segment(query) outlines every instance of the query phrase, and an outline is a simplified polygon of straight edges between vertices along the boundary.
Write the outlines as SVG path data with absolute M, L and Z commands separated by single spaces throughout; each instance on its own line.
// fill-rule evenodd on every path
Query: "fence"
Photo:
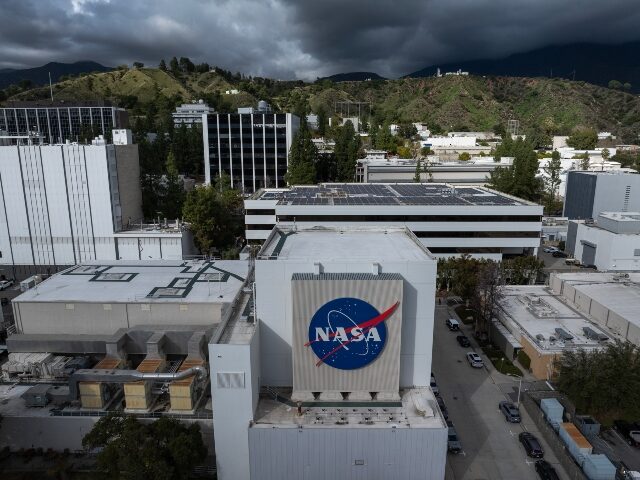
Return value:
M 581 469 L 574 461 L 567 449 L 551 426 L 547 422 L 542 411 L 534 399 L 528 393 L 525 393 L 522 400 L 522 404 L 527 412 L 534 422 L 547 443 L 553 451 L 567 474 L 570 480 L 584 480 L 586 478 Z

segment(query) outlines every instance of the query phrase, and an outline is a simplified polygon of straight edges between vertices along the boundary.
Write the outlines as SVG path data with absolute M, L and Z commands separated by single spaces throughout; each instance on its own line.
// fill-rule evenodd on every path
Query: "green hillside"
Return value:
M 246 77 L 221 71 L 175 75 L 155 68 L 143 68 L 92 74 L 54 84 L 54 95 L 59 101 L 90 100 L 107 98 L 140 112 L 146 110 L 145 106 L 163 100 L 165 105 L 204 97 L 220 111 L 233 111 L 239 106 L 253 105 L 260 99 L 265 99 L 281 110 L 291 110 L 304 99 L 314 112 L 322 107 L 331 114 L 336 101 L 352 101 L 371 102 L 374 122 L 425 122 L 431 126 L 436 125 L 443 130 L 488 130 L 511 119 L 519 119 L 522 131 L 535 127 L 551 134 L 566 134 L 579 125 L 610 131 L 632 141 L 640 131 L 640 98 L 630 94 L 585 83 L 558 79 L 534 78 L 457 76 L 333 83 L 327 80 L 311 83 L 296 81 L 284 82 L 267 79 Z M 10 96 L 11 100 L 48 99 L 48 88 L 37 88 Z M 225 90 L 238 89 L 239 95 L 226 95 Z

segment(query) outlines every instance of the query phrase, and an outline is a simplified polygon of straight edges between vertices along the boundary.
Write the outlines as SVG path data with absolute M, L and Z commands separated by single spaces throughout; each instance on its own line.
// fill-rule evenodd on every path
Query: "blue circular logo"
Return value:
M 362 300 L 354 298 L 339 298 L 328 302 L 318 309 L 311 319 L 308 334 L 308 342 L 304 346 L 310 346 L 314 353 L 318 357 L 317 366 L 323 363 L 335 368 L 343 370 L 352 370 L 364 367 L 374 361 L 382 352 L 386 343 L 387 331 L 384 321 L 393 313 L 398 306 L 398 302 L 381 314 L 377 309 L 370 304 Z

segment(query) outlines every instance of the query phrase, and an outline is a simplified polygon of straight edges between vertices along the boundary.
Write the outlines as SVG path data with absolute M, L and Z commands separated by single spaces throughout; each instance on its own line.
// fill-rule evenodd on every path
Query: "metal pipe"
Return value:
M 140 381 L 161 381 L 165 382 L 180 380 L 196 375 L 199 379 L 204 379 L 208 377 L 208 372 L 206 368 L 202 366 L 194 366 L 180 372 L 170 373 L 145 373 L 134 370 L 112 369 L 81 369 L 74 372 L 69 379 L 69 384 L 70 400 L 77 400 L 79 391 L 78 386 L 79 382 L 125 383 Z

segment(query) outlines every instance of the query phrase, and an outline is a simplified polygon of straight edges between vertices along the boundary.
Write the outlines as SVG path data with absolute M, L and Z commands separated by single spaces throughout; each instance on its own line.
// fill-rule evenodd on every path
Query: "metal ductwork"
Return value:
M 164 381 L 169 382 L 184 379 L 196 375 L 202 379 L 207 378 L 208 372 L 206 368 L 202 366 L 193 366 L 183 371 L 174 373 L 143 373 L 136 370 L 110 369 L 82 369 L 75 371 L 69 380 L 69 396 L 70 400 L 77 400 L 79 391 L 78 386 L 80 382 L 124 383 L 140 381 Z

